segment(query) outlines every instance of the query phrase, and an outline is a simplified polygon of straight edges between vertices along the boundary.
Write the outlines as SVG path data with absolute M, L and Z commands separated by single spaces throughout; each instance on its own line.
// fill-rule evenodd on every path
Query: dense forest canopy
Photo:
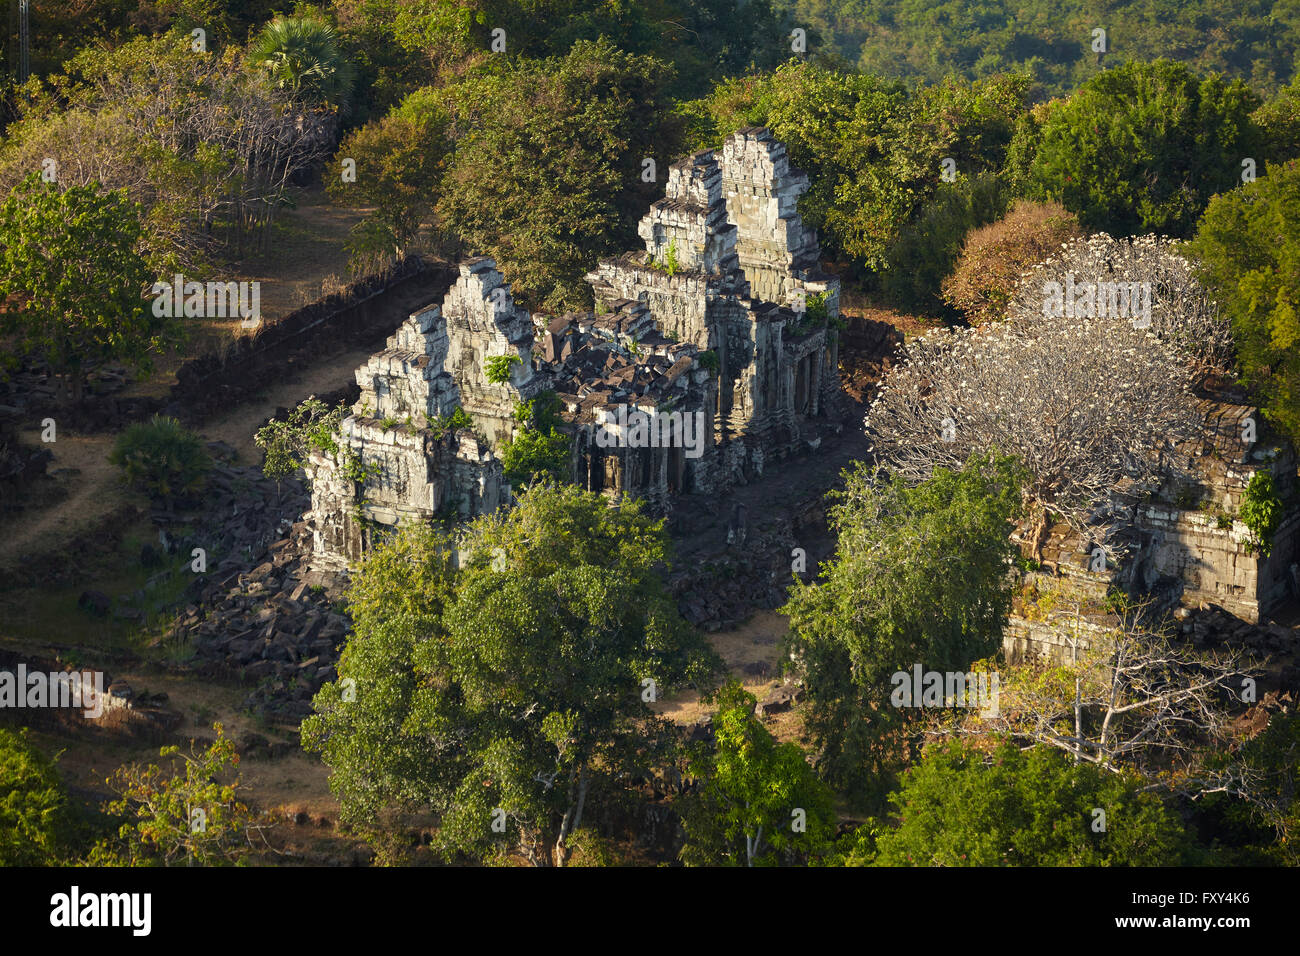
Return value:
M 182 271 L 244 278 L 281 243 L 304 196 L 346 220 L 325 240 L 353 279 L 387 281 L 401 267 L 492 257 L 527 328 L 529 318 L 599 309 L 586 276 L 602 259 L 639 247 L 638 220 L 665 191 L 670 163 L 751 126 L 767 127 L 809 181 L 798 206 L 850 317 L 892 325 L 882 368 L 833 434 L 863 437 L 824 512 L 837 544 L 814 574 L 788 579 L 781 678 L 800 685 L 799 732 L 777 735 L 667 584 L 674 535 L 622 486 L 576 487 L 558 384 L 512 407 L 517 428 L 500 447 L 505 501 L 453 533 L 459 511 L 376 538 L 350 580 L 346 648 L 319 685 L 300 739 L 329 766 L 342 820 L 394 862 L 412 852 L 406 818 L 438 817 L 433 846 L 449 861 L 593 859 L 597 823 L 638 804 L 648 779 L 675 780 L 682 832 L 671 858 L 693 865 L 1295 862 L 1298 716 L 1279 717 L 1248 746 L 1231 734 L 1239 661 L 1167 653 L 1166 635 L 1115 590 L 1103 610 L 1117 619 L 1084 656 L 1044 669 L 997 659 L 1009 615 L 1023 612 L 1053 529 L 1106 537 L 1101 506 L 1150 502 L 1170 475 L 1162 448 L 1193 437 L 1205 418 L 1189 397 L 1208 380 L 1261 413 L 1273 439 L 1300 441 L 1300 0 L 1132 0 L 32 0 L 28 76 L 20 75 L 14 2 L 0 77 L 0 360 L 62 382 L 74 407 L 102 364 L 140 376 L 183 341 L 173 317 L 148 308 L 156 278 Z M 227 792 L 229 815 L 202 841 L 172 824 L 235 755 L 220 738 L 184 779 L 151 768 L 121 775 L 123 828 L 95 852 L 131 863 L 234 859 L 246 808 Z M 24 737 L 0 735 L 0 863 L 74 859 L 57 772 Z M 171 510 L 223 476 L 187 424 L 158 415 L 125 427 L 109 460 Z M 1005 666 L 1007 711 L 983 729 L 886 704 L 902 661 L 966 673 Z M 338 453 L 347 406 L 312 397 L 257 432 L 267 477 L 293 477 L 313 450 Z M 1101 287 L 1155 285 L 1154 331 L 1123 316 L 1048 310 L 1045 269 Z M 1251 479 L 1237 515 L 1206 509 L 1199 519 L 1265 555 L 1287 502 Z M 645 687 L 695 691 L 713 709 L 711 733 L 685 741 Z M 826 381 L 838 402 L 855 330 L 818 296 Z M 771 294 L 774 352 L 808 333 L 804 291 L 784 284 Z M 468 404 L 419 423 L 376 418 L 382 433 L 473 434 Z M 1102 801 L 1136 824 L 1096 840 L 1081 829 L 1084 815 Z M 526 335 L 518 353 L 481 355 L 494 388 L 529 361 Z M 697 353 L 696 382 L 715 381 L 732 332 Z M 636 266 L 677 277 L 676 241 Z M 816 274 L 811 244 L 789 248 L 797 282 Z M 339 472 L 361 490 L 375 474 L 354 457 Z M 842 807 L 881 816 L 837 835 Z M 35 834 L 19 847 L 6 841 L 3 827 Z M 787 204 L 766 228 L 793 227 Z
M 975 79 L 1010 70 L 1026 70 L 1049 96 L 1064 95 L 1115 60 L 1173 58 L 1202 73 L 1216 71 L 1244 79 L 1261 92 L 1270 93 L 1291 82 L 1300 48 L 1300 4 L 1293 0 L 1225 0 L 1219 4 L 1178 0 L 935 0 L 795 0 L 796 18 L 821 32 L 839 54 L 863 70 L 914 81 L 937 82 L 952 76 Z M 1095 29 L 1106 30 L 1105 54 L 1099 57 L 1093 46 Z

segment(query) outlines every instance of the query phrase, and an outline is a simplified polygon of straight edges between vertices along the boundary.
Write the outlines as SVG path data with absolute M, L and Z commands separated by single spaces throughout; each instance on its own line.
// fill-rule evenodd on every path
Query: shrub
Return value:
M 0 866 L 41 866 L 58 864 L 64 856 L 73 830 L 73 819 L 66 792 L 52 761 L 28 742 L 25 731 L 18 733 L 0 729 Z
M 346 412 L 346 405 L 342 403 L 332 409 L 313 395 L 294 409 L 283 422 L 273 418 L 255 434 L 254 442 L 266 451 L 262 470 L 266 477 L 279 480 L 293 474 L 305 463 L 312 449 L 336 455 L 338 447 L 335 435 Z
M 176 758 L 169 766 L 129 764 L 120 766 L 108 782 L 119 798 L 103 805 L 106 814 L 124 820 L 117 832 L 93 845 L 86 861 L 91 866 L 241 865 L 252 851 L 249 829 L 256 824 L 255 814 L 242 802 L 243 784 L 239 774 L 239 756 L 220 724 L 213 724 L 216 739 L 191 741 L 189 754 L 172 745 L 158 751 L 161 758 Z
M 522 359 L 516 354 L 506 354 L 488 357 L 485 362 L 485 374 L 489 383 L 496 384 L 503 384 L 509 381 L 511 372 L 511 366 L 517 364 L 522 365 Z
M 428 427 L 435 439 L 441 439 L 450 432 L 454 432 L 461 429 L 472 429 L 475 424 L 471 416 L 458 405 L 450 415 L 440 416 L 430 419 L 428 423 Z
M 663 258 L 663 265 L 670 277 L 674 276 L 680 267 L 677 256 L 677 250 L 676 239 L 672 239 L 669 243 Z
M 972 326 L 1003 319 L 1020 278 L 1029 268 L 1056 253 L 1063 243 L 1082 234 L 1077 218 L 1057 202 L 1037 203 L 1021 199 L 1017 201 L 1006 215 L 996 222 L 972 230 L 967 235 L 955 270 L 942 284 L 943 299 L 949 305 L 961 311 Z
M 1266 556 L 1271 552 L 1272 540 L 1283 511 L 1283 505 L 1276 493 L 1270 474 L 1261 471 L 1255 474 L 1246 488 L 1240 511 L 1240 518 L 1250 531 L 1252 536 L 1251 547 Z
M 185 428 L 175 419 L 156 415 L 149 423 L 134 423 L 119 436 L 109 457 L 111 462 L 122 469 L 124 481 L 152 496 L 170 504 L 197 494 L 205 484 L 212 463 L 202 446 L 199 436 Z

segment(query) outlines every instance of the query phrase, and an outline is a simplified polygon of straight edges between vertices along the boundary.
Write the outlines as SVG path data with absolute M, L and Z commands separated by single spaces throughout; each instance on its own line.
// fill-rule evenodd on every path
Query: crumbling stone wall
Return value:
M 654 261 L 666 261 L 671 254 L 678 267 L 686 271 L 722 275 L 734 274 L 738 265 L 736 249 L 737 229 L 728 220 L 728 211 L 723 196 L 723 175 L 712 151 L 705 150 L 670 165 L 665 198 L 654 203 L 639 225 L 638 233 L 646 244 L 646 251 Z
M 265 321 L 256 334 L 233 339 L 224 349 L 185 361 L 176 372 L 176 383 L 169 392 L 165 411 L 191 424 L 201 423 L 212 415 L 228 411 L 232 405 L 248 399 L 269 385 L 283 380 L 286 367 L 311 363 L 347 344 L 354 347 L 381 341 L 392 325 L 394 308 L 418 295 L 437 294 L 453 280 L 445 264 L 410 255 L 386 272 L 359 279 L 341 291 L 302 307 L 276 321 Z M 144 409 L 132 417 L 142 418 L 155 409 Z
M 1257 623 L 1300 592 L 1299 544 L 1300 510 L 1296 509 L 1296 457 L 1290 444 L 1266 434 L 1257 408 L 1206 398 L 1197 406 L 1204 423 L 1201 438 L 1181 448 L 1182 459 L 1174 463 L 1169 480 L 1151 500 L 1139 504 L 1119 537 L 1120 559 L 1101 566 L 1093 544 L 1062 526 L 1055 527 L 1043 551 L 1053 584 L 1069 599 L 1100 606 L 1111 590 L 1134 597 L 1154 599 L 1159 609 L 1182 607 L 1194 610 L 1217 606 L 1247 622 Z M 1268 556 L 1255 549 L 1250 531 L 1238 516 L 1245 490 L 1256 472 L 1269 473 L 1287 511 L 1275 533 Z M 1045 629 L 1017 626 L 1014 647 L 1017 653 L 1032 651 L 1058 656 L 1053 639 L 1044 638 Z

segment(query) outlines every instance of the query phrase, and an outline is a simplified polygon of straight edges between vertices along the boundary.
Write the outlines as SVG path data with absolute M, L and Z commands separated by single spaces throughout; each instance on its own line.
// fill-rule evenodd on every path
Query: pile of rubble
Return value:
M 196 575 L 184 594 L 187 602 L 162 640 L 190 641 L 203 669 L 222 676 L 236 676 L 256 683 L 245 704 L 271 717 L 297 721 L 310 712 L 310 698 L 322 684 L 335 678 L 334 665 L 350 623 L 336 607 L 344 581 L 341 577 L 307 569 L 305 558 L 311 551 L 311 533 L 306 523 L 292 520 L 307 507 L 308 494 L 298 479 L 279 483 L 261 476 L 260 469 L 217 463 L 209 479 L 211 508 L 197 519 L 176 516 L 159 536 L 168 549 L 190 556 L 199 547 L 211 561 L 204 570 L 185 570 Z M 218 443 L 209 443 L 209 450 L 219 457 L 230 458 L 233 452 Z
M 310 549 L 310 532 L 304 522 L 292 526 L 290 536 L 273 543 L 260 557 L 267 559 L 250 570 L 218 574 L 216 581 L 204 587 L 204 594 L 217 598 L 212 604 L 187 606 L 172 633 L 192 637 L 196 655 L 219 673 L 235 673 L 256 685 L 244 703 L 263 714 L 296 722 L 311 712 L 310 701 L 321 685 L 336 679 L 335 665 L 351 623 L 336 605 L 343 580 L 321 572 L 308 572 L 302 561 Z
M 1256 658 L 1267 658 L 1277 674 L 1280 689 L 1290 689 L 1300 696 L 1300 657 L 1297 653 L 1296 632 L 1275 622 L 1256 624 L 1240 619 L 1217 605 L 1211 604 L 1194 613 L 1183 609 L 1175 612 L 1175 618 L 1180 620 L 1180 634 L 1197 648 L 1208 649 L 1244 649 Z

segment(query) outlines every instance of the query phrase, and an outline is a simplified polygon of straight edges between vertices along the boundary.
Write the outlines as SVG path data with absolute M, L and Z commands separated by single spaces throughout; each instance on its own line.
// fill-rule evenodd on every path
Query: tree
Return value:
M 921 206 L 912 220 L 901 228 L 889 251 L 889 267 L 881 282 L 882 291 L 898 309 L 932 314 L 944 312 L 944 303 L 939 294 L 944 282 L 956 265 L 964 238 L 971 229 L 990 223 L 1004 212 L 1009 198 L 1003 185 L 994 173 L 984 172 L 972 179 L 964 177 L 953 183 L 941 183 L 933 199 Z
M 1222 750 L 1210 758 L 1211 766 L 1222 767 L 1241 764 L 1255 783 L 1248 799 L 1228 793 L 1211 794 L 1198 803 L 1200 822 L 1229 847 L 1219 849 L 1219 857 L 1213 861 L 1221 865 L 1300 865 L 1300 748 L 1300 715 L 1276 710 L 1263 730 L 1241 745 Z
M 284 421 L 272 419 L 255 433 L 254 442 L 265 451 L 263 472 L 266 477 L 279 481 L 296 473 L 308 460 L 313 449 L 337 455 L 339 448 L 336 435 L 347 412 L 346 402 L 331 408 L 313 395 L 293 409 Z
M 889 796 L 899 813 L 899 825 L 878 835 L 876 866 L 1138 866 L 1169 865 L 1179 863 L 1185 838 L 1180 821 L 1153 794 L 1143 791 L 1141 779 L 1106 772 L 1091 765 L 1072 765 L 1068 759 L 1045 747 L 1023 749 L 1006 741 L 988 753 L 951 743 L 929 746 L 918 764 L 904 773 L 899 790 Z
M 889 706 L 892 674 L 921 662 L 927 670 L 966 672 L 970 663 L 996 652 L 1011 599 L 1010 572 L 1014 553 L 1008 538 L 1008 524 L 1018 512 L 1021 474 L 1007 457 L 974 457 L 957 469 L 936 468 L 930 477 L 912 487 L 898 475 L 887 479 L 860 463 L 846 475 L 845 490 L 836 494 L 827 519 L 838 536 L 834 559 L 821 567 L 823 581 L 794 584 L 783 612 L 790 617 L 790 649 L 795 672 L 807 691 L 805 722 L 820 755 L 818 767 L 825 779 L 861 795 L 882 782 L 872 776 L 895 768 L 901 759 L 909 711 Z
M 664 124 L 663 86 L 670 72 L 667 65 L 650 57 L 627 54 L 604 41 L 575 43 L 567 56 L 540 61 L 517 61 L 511 69 L 471 76 L 444 91 L 444 101 L 457 136 L 436 212 L 471 252 L 493 256 L 518 297 L 555 310 L 589 305 L 590 291 L 581 278 L 600 256 L 625 249 L 635 240 L 635 222 L 653 197 L 654 184 L 641 180 L 642 158 L 671 159 L 672 136 Z
M 828 256 L 847 259 L 868 270 L 887 271 L 891 266 L 890 249 L 902 229 L 940 189 L 945 159 L 953 160 L 955 173 L 972 179 L 1000 168 L 1029 91 L 1025 77 L 1005 77 L 977 84 L 952 83 L 916 89 L 872 75 L 843 73 L 809 62 L 789 62 L 767 77 L 740 77 L 722 84 L 702 103 L 684 105 L 683 111 L 697 114 L 706 144 L 717 145 L 721 138 L 742 126 L 765 125 L 787 146 L 792 163 L 808 173 L 812 184 L 798 206 L 805 223 L 820 230 Z
M 1047 623 L 1077 646 L 1077 658 L 1058 664 L 1032 661 L 1015 667 L 1001 683 L 998 714 L 990 719 L 992 728 L 1022 742 L 1050 747 L 1109 772 L 1137 774 L 1151 786 L 1194 793 L 1226 792 L 1248 797 L 1254 786 L 1253 774 L 1244 765 L 1211 766 L 1205 758 L 1229 742 L 1232 708 L 1241 701 L 1253 665 L 1241 652 L 1201 653 L 1174 643 L 1166 634 L 1140 621 L 1145 608 L 1123 608 L 1116 622 L 1106 625 L 1062 614 Z M 987 723 L 968 731 L 982 736 L 989 731 Z
M 358 227 L 357 238 L 371 237 L 369 244 L 398 256 L 417 237 L 423 224 L 431 218 L 441 190 L 441 182 L 452 147 L 447 113 L 438 103 L 436 90 L 424 89 L 413 92 L 383 118 L 351 132 L 339 147 L 326 185 L 332 197 L 353 206 L 373 207 L 363 225 Z M 345 180 L 341 172 L 344 160 L 353 160 L 356 171 L 355 181 Z
M 95 185 L 62 190 L 32 174 L 12 190 L 0 208 L 0 292 L 7 300 L 0 318 L 4 331 L 17 334 L 20 348 L 46 361 L 55 373 L 64 376 L 72 401 L 81 401 L 86 373 L 95 362 L 116 361 L 147 369 L 151 355 L 160 352 L 167 339 L 168 323 L 152 315 L 143 296 L 151 280 L 144 262 L 136 250 L 141 235 L 136 207 L 119 192 L 103 192 Z
M 1166 454 L 1201 428 L 1189 390 L 1199 371 L 1221 364 L 1228 338 L 1225 323 L 1192 278 L 1188 264 L 1154 239 L 1122 242 L 1098 236 L 1073 242 L 1061 255 L 1039 266 L 1023 279 L 1005 322 L 977 330 L 939 331 L 911 343 L 870 407 L 864 424 L 885 467 L 913 481 L 925 479 L 936 467 L 957 468 L 972 454 L 994 450 L 1014 456 L 1029 473 L 1024 489 L 1032 529 L 1029 540 L 1036 558 L 1051 514 L 1106 550 L 1122 509 L 1159 486 L 1174 468 Z M 1072 281 L 1076 302 L 1062 301 Z M 1140 284 L 1149 283 L 1149 314 Z
M 1216 74 L 1200 81 L 1186 65 L 1165 59 L 1149 63 L 1128 63 L 1099 73 L 1049 112 L 1030 175 L 1038 199 L 1056 198 L 1089 228 L 1124 235 L 1153 232 L 1188 238 L 1209 198 L 1240 183 L 1241 159 L 1255 155 L 1258 139 L 1249 116 L 1260 102 L 1241 80 L 1228 81 Z
M 327 109 L 304 110 L 289 91 L 276 88 L 266 76 L 242 67 L 242 49 L 229 45 L 221 53 L 193 51 L 189 34 L 178 29 L 155 38 L 138 37 L 115 47 L 88 46 L 65 64 L 65 74 L 51 80 L 50 87 L 29 86 L 18 104 L 23 117 L 8 128 L 0 156 L 0 185 L 11 186 L 52 158 L 61 186 L 84 186 L 96 181 L 111 189 L 123 189 L 140 206 L 143 253 L 160 275 L 179 268 L 199 270 L 223 238 L 230 251 L 240 255 L 249 241 L 264 241 L 293 176 L 324 158 L 333 147 L 334 112 Z
M 174 745 L 160 749 L 162 758 L 179 756 L 183 764 L 180 772 L 154 765 L 121 767 L 108 782 L 120 796 L 104 805 L 105 813 L 126 819 L 115 836 L 101 841 L 93 848 L 87 861 L 94 866 L 243 865 L 251 849 L 250 831 L 256 827 L 256 818 L 240 798 L 241 783 L 237 770 L 239 759 L 232 742 L 224 736 L 222 725 L 215 724 L 216 738 L 202 751 L 193 746 L 187 755 Z
M 123 480 L 171 506 L 180 501 L 192 498 L 205 485 L 212 463 L 198 435 L 186 429 L 175 419 L 156 415 L 147 423 L 135 422 L 119 435 L 109 456 L 109 461 L 123 470 Z
M 1022 275 L 1035 265 L 1052 257 L 1069 240 L 1082 235 L 1077 218 L 1058 203 L 1034 203 L 1023 199 L 1016 201 L 1010 210 L 997 222 L 971 230 L 966 236 L 954 271 L 942 282 L 943 301 L 962 312 L 969 324 L 979 325 L 1004 318 Z
M 62 863 L 69 852 L 75 821 L 66 790 L 53 762 L 28 741 L 26 729 L 16 733 L 0 728 L 0 866 L 52 866 Z
M 502 450 L 503 472 L 512 485 L 523 487 L 539 479 L 555 482 L 566 482 L 572 480 L 572 438 L 562 430 L 562 419 L 559 414 L 560 402 L 553 391 L 546 391 L 529 401 L 520 403 L 515 410 L 515 419 L 523 426 L 505 444 Z
M 1199 275 L 1231 321 L 1241 373 L 1254 392 L 1265 417 L 1293 439 L 1300 439 L 1300 214 L 1300 160 L 1273 168 L 1253 183 L 1214 198 L 1206 210 L 1191 249 L 1199 264 Z
M 267 72 L 279 88 L 287 90 L 307 103 L 344 107 L 348 102 L 354 79 L 352 66 L 340 50 L 337 37 L 330 25 L 309 17 L 278 17 L 266 25 L 250 45 L 247 56 L 252 65 Z
M 1264 144 L 1264 157 L 1267 161 L 1270 169 L 1295 159 L 1300 159 L 1300 77 L 1296 77 L 1289 86 L 1279 91 L 1276 96 L 1263 104 L 1252 116 L 1252 120 L 1259 129 Z
M 712 747 L 702 746 L 690 762 L 690 772 L 701 781 L 699 793 L 690 797 L 682 819 L 687 839 L 681 855 L 684 862 L 696 865 L 769 865 L 814 859 L 828 849 L 836 824 L 831 792 L 815 775 L 798 744 L 777 742 L 754 714 L 757 699 L 733 680 L 718 692 L 712 722 L 717 744 Z
M 612 507 L 601 495 L 542 484 L 531 487 L 505 516 L 481 516 L 458 543 L 425 528 L 408 528 L 366 556 L 349 595 L 355 630 L 339 662 L 340 681 L 323 687 L 314 702 L 317 713 L 303 724 L 304 747 L 322 752 L 346 819 L 381 844 L 401 815 L 426 810 L 439 815 L 438 846 L 451 858 L 501 859 L 516 849 L 535 865 L 565 864 L 572 835 L 581 827 L 588 807 L 626 791 L 628 777 L 662 757 L 670 737 L 647 703 L 674 686 L 708 684 L 720 663 L 699 635 L 682 620 L 657 569 L 668 556 L 663 522 L 648 520 L 633 501 Z

